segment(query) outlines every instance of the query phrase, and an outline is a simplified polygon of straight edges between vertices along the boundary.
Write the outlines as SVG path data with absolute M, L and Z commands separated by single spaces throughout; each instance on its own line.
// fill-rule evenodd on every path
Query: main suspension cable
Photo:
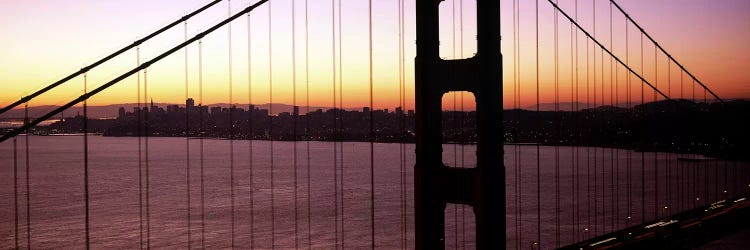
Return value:
M 659 49 L 672 61 L 678 66 L 679 66 L 681 70 L 688 74 L 694 81 L 693 86 L 696 82 L 706 91 L 707 91 L 719 101 L 719 102 L 724 103 L 724 101 L 712 91 L 703 83 L 699 80 L 682 65 L 657 42 L 647 33 L 645 31 L 639 24 L 634 21 L 626 11 L 618 4 L 614 0 L 610 0 L 610 3 L 614 4 L 614 5 L 625 17 L 629 21 L 643 34 Z
M 123 53 L 134 48 L 138 48 L 142 43 L 162 33 L 202 12 L 221 1 L 222 0 L 214 0 L 208 4 L 171 23 L 123 48 L 103 58 L 88 66 L 82 68 L 78 71 L 39 90 L 7 106 L 0 109 L 0 115 L 16 107 L 21 104 L 26 103 L 46 92 L 53 89 L 66 82 L 85 73 Z
M 235 14 L 231 17 L 216 24 L 205 31 L 198 34 L 189 40 L 178 45 L 161 54 L 141 65 L 127 72 L 81 96 L 39 117 L 19 128 L 14 129 L 0 137 L 0 142 L 1 142 L 18 135 L 22 132 L 41 123 L 59 113 L 95 95 L 134 74 L 139 71 L 144 69 L 172 54 L 180 50 L 191 43 L 197 41 L 221 27 L 243 15 L 250 12 L 270 0 L 260 0 L 257 2 L 247 7 L 241 11 Z

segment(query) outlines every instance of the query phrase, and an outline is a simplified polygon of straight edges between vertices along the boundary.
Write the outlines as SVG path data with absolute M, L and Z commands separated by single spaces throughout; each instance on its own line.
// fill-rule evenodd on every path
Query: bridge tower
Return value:
M 443 0 L 416 0 L 417 53 L 415 61 L 416 99 L 416 126 L 415 205 L 416 249 L 445 249 L 444 231 L 445 223 L 444 216 L 446 204 L 461 204 L 471 206 L 475 217 L 477 249 L 505 249 L 505 172 L 503 164 L 502 111 L 502 59 L 500 51 L 500 0 L 477 0 L 477 52 L 472 58 L 453 60 L 442 60 L 439 55 L 439 5 Z M 468 91 L 475 95 L 477 115 L 477 164 L 475 168 L 458 168 L 444 164 L 442 159 L 441 96 L 450 91 Z

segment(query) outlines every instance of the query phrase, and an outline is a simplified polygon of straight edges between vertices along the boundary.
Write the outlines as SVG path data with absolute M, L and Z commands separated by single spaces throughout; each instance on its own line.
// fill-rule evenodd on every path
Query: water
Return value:
M 547 249 L 556 247 L 558 217 L 560 244 L 567 244 L 641 222 L 642 204 L 645 204 L 645 220 L 653 220 L 657 210 L 660 216 L 721 199 L 748 188 L 747 164 L 718 161 L 691 162 L 677 161 L 677 154 L 643 153 L 624 150 L 577 147 L 540 147 L 541 248 Z M 273 161 L 274 187 L 271 189 L 271 141 L 253 141 L 252 168 L 253 189 L 250 189 L 251 171 L 249 141 L 234 141 L 235 199 L 235 245 L 241 248 L 272 248 L 272 235 L 275 248 L 284 249 L 308 247 L 308 234 L 313 249 L 332 249 L 336 241 L 333 142 L 309 142 L 309 173 L 307 142 L 273 142 Z M 78 249 L 84 247 L 83 153 L 82 136 L 32 136 L 30 146 L 31 227 L 32 247 Z M 91 245 L 95 249 L 139 247 L 138 139 L 90 136 L 90 201 Z M 149 138 L 151 244 L 153 248 L 187 249 L 186 138 Z M 204 139 L 205 237 L 201 235 L 199 139 L 190 139 L 190 182 L 192 247 L 200 247 L 204 238 L 206 249 L 229 248 L 231 244 L 230 167 L 229 140 Z M 537 241 L 537 147 L 532 145 L 506 145 L 505 150 L 507 181 L 507 226 L 508 248 L 529 248 Z M 370 196 L 369 143 L 345 142 L 343 148 L 344 175 L 343 238 L 340 230 L 338 242 L 348 249 L 361 249 L 370 247 Z M 375 242 L 379 249 L 394 249 L 401 247 L 401 211 L 400 144 L 375 144 Z M 0 238 L 0 248 L 12 248 L 14 243 L 13 165 L 12 141 L 0 143 Z M 446 209 L 446 248 L 465 245 L 472 249 L 474 240 L 472 212 L 469 208 L 462 210 L 450 205 Z M 413 186 L 414 144 L 406 146 L 406 224 L 409 248 L 414 245 Z M 18 138 L 20 243 L 25 248 L 26 237 L 24 136 Z M 475 146 L 445 145 L 443 156 L 447 165 L 468 167 L 475 166 Z M 297 146 L 297 234 L 295 238 L 294 171 L 294 150 Z M 559 156 L 560 215 L 556 211 L 556 160 Z M 520 154 L 520 188 L 516 188 L 515 150 Z M 629 203 L 627 192 L 628 158 L 631 162 L 631 194 Z M 311 207 L 310 231 L 307 224 L 308 176 Z M 520 218 L 516 207 L 517 197 L 520 202 Z M 572 171 L 577 164 L 579 170 L 576 176 Z M 572 184 L 578 178 L 578 189 Z M 271 209 L 271 193 L 275 203 Z

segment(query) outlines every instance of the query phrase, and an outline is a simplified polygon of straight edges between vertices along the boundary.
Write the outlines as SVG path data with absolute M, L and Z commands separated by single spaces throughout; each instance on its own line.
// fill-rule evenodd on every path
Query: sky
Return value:
M 128 103 L 152 99 L 156 102 L 183 103 L 186 96 L 205 104 L 220 103 L 281 103 L 317 106 L 333 106 L 333 93 L 345 108 L 369 106 L 368 1 L 350 0 L 341 2 L 341 20 L 332 18 L 332 1 L 308 0 L 308 18 L 309 64 L 306 72 L 305 25 L 305 0 L 271 0 L 269 33 L 269 5 L 263 6 L 250 13 L 250 19 L 243 17 L 204 38 L 201 45 L 193 44 L 148 68 L 147 77 L 131 77 L 90 99 L 89 105 Z M 209 2 L 193 0 L 144 0 L 122 1 L 83 0 L 5 0 L 0 2 L 0 104 L 4 106 L 125 46 Z M 631 75 L 631 92 L 627 91 L 625 68 L 621 66 L 610 69 L 610 57 L 597 48 L 580 32 L 571 32 L 570 23 L 559 14 L 556 52 L 553 8 L 547 1 L 539 0 L 539 44 L 536 40 L 537 26 L 534 1 L 521 0 L 519 6 L 519 51 L 514 50 L 514 0 L 502 0 L 501 5 L 504 105 L 525 107 L 536 104 L 536 88 L 539 81 L 539 103 L 551 103 L 557 95 L 561 102 L 618 103 L 627 101 L 640 102 L 640 80 Z M 750 98 L 750 12 L 750 0 L 620 0 L 620 5 L 680 63 L 724 99 Z M 684 74 L 680 88 L 680 70 L 662 54 L 655 53 L 653 44 L 645 40 L 641 58 L 640 36 L 631 24 L 626 40 L 624 17 L 615 10 L 611 30 L 608 0 L 578 0 L 578 22 L 646 79 L 672 98 L 692 97 L 692 80 Z M 373 103 L 376 108 L 391 108 L 399 106 L 398 0 L 373 1 Z M 474 1 L 448 0 L 441 3 L 441 57 L 446 59 L 471 57 L 475 51 L 476 26 Z M 232 0 L 230 6 L 224 1 L 191 20 L 142 45 L 139 50 L 141 62 L 152 58 L 185 40 L 185 31 L 191 37 L 257 0 Z M 415 39 L 414 0 L 405 0 L 405 49 L 406 109 L 413 108 Z M 99 86 L 136 66 L 137 55 L 134 49 L 88 73 L 86 81 L 89 89 Z M 84 79 L 79 77 L 31 102 L 30 106 L 63 104 L 83 93 Z M 562 9 L 575 18 L 575 0 L 559 0 Z M 453 109 L 453 95 L 444 96 L 444 108 Z M 539 77 L 536 81 L 536 44 L 539 48 Z M 465 107 L 470 109 L 472 97 L 467 93 L 464 97 Z M 555 66 L 558 63 L 558 81 L 555 89 Z M 696 89 L 696 97 L 703 97 L 702 89 Z M 268 86 L 271 69 L 273 87 Z M 199 54 L 203 69 L 199 72 Z

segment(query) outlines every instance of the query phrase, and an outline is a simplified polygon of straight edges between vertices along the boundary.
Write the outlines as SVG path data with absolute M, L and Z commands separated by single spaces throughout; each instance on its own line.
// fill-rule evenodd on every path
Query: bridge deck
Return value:
M 571 245 L 560 248 L 563 249 L 618 249 L 622 248 L 635 249 L 689 249 L 737 232 L 748 227 L 750 220 L 750 201 L 747 195 L 742 195 L 679 213 L 672 216 L 604 235 Z

